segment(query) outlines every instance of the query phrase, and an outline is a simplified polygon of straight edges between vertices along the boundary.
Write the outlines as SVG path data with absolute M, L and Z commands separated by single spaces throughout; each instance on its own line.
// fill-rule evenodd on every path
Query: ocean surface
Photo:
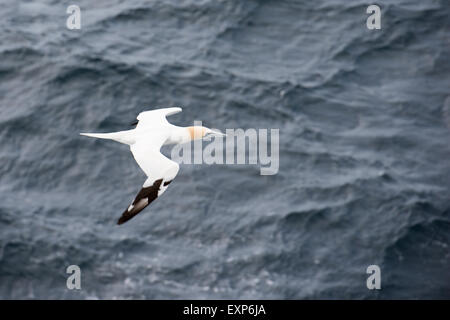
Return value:
M 369 30 L 366 25 L 368 2 L 340 0 L 296 1 L 187 0 L 145 1 L 59 1 L 53 0 L 23 1 L 7 0 L 0 3 L 0 299 L 450 299 L 450 1 L 377 1 L 381 9 L 381 30 Z M 181 105 L 184 111 L 169 118 L 175 125 L 190 126 L 195 119 L 212 128 L 280 129 L 279 146 L 280 168 L 276 175 L 261 176 L 259 165 L 182 165 L 178 176 L 163 195 L 140 214 L 120 227 L 115 222 L 134 198 L 146 179 L 126 145 L 79 136 L 79 132 L 108 132 L 127 129 L 140 111 Z M 66 27 L 67 5 L 76 4 L 81 8 L 81 30 L 70 30 Z M 68 265 L 78 265 L 81 270 L 81 291 L 66 288 Z M 366 288 L 368 265 L 381 267 L 381 291 Z

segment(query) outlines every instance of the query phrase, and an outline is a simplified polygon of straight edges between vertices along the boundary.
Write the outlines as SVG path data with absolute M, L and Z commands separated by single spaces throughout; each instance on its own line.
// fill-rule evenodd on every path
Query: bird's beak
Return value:
M 210 130 L 203 138 L 207 140 L 209 140 L 213 137 L 223 137 L 227 136 L 227 135 L 223 133 L 218 130 Z
M 223 137 L 227 136 L 227 135 L 223 133 L 218 130 L 211 130 L 211 134 L 215 136 Z

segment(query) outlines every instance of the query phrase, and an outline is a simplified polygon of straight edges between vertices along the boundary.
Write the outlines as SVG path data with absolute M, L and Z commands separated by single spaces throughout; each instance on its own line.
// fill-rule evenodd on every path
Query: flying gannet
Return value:
M 164 145 L 185 143 L 193 140 L 200 139 L 210 135 L 223 136 L 223 133 L 201 126 L 180 127 L 170 124 L 165 117 L 183 111 L 178 107 L 174 107 L 141 112 L 137 117 L 137 121 L 132 124 L 137 126 L 131 130 L 109 133 L 79 133 L 85 136 L 113 140 L 130 146 L 130 149 L 136 161 L 140 167 L 148 177 L 135 199 L 118 220 L 117 224 L 122 224 L 134 217 L 165 191 L 177 174 L 179 170 L 179 165 L 175 162 L 160 153 L 160 148 Z

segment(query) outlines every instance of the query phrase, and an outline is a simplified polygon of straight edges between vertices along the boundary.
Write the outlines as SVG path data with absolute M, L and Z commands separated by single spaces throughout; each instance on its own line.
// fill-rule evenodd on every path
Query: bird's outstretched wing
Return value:
M 167 108 L 159 109 L 148 111 L 141 112 L 137 117 L 137 128 L 144 127 L 154 127 L 161 126 L 169 124 L 166 117 L 180 112 L 183 110 L 179 107 L 173 107 L 171 108 Z
M 168 186 L 178 173 L 179 165 L 175 162 L 169 159 L 160 153 L 160 148 L 167 138 L 167 136 L 162 134 L 162 135 L 152 138 L 150 142 L 146 139 L 140 139 L 130 147 L 132 153 L 135 159 L 138 164 L 148 177 L 140 191 L 132 203 L 123 213 L 118 222 L 119 225 L 124 223 L 132 218 L 140 212 L 165 191 Z

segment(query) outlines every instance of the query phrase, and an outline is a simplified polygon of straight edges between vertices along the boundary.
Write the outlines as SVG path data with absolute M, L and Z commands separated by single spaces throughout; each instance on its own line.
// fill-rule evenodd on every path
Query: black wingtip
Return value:
M 136 120 L 129 125 L 133 126 L 137 125 L 139 121 L 137 120 Z
M 153 185 L 147 187 L 143 187 L 138 194 L 130 207 L 123 212 L 122 215 L 117 222 L 118 226 L 126 222 L 131 219 L 139 213 L 158 197 L 158 193 L 160 189 L 163 179 L 159 179 L 154 181 Z M 169 181 L 167 184 L 171 183 Z
M 119 219 L 118 218 L 117 225 L 121 225 L 128 221 L 129 220 L 135 216 L 131 214 L 130 213 L 128 210 L 125 210 Z
M 123 218 L 123 217 L 120 217 L 117 221 L 117 225 L 121 225 L 125 222 Z

